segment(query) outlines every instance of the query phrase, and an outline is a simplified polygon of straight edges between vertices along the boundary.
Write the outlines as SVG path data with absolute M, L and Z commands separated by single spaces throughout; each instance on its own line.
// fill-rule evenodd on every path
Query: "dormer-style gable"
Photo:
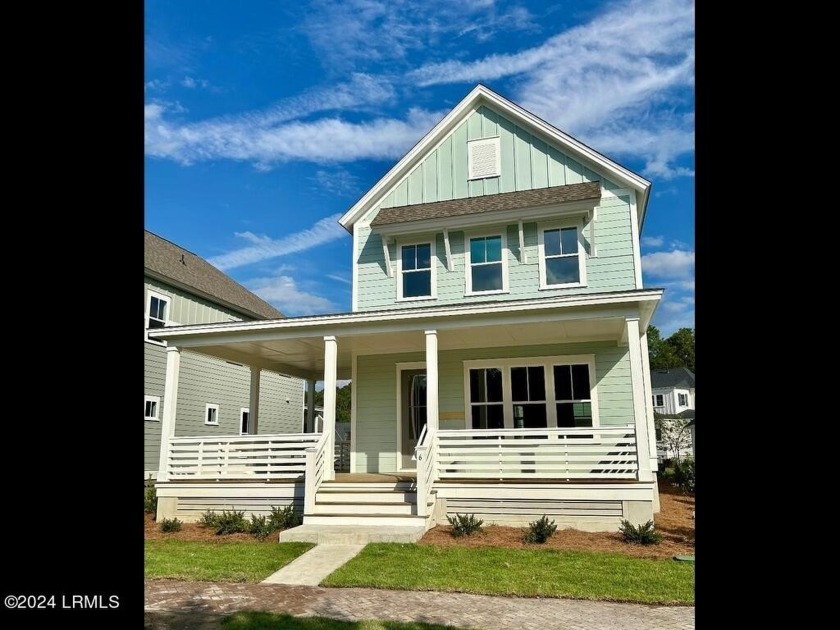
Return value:
M 354 235 L 354 311 L 500 299 L 538 298 L 554 290 L 588 292 L 642 288 L 638 240 L 651 183 L 479 84 L 338 221 Z

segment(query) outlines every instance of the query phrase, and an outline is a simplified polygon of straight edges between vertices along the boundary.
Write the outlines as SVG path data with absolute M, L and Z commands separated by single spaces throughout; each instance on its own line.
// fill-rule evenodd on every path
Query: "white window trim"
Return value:
M 144 398 L 144 420 L 151 421 L 160 422 L 160 416 L 159 418 L 160 408 L 160 396 L 150 396 L 146 395 Z M 147 402 L 151 402 L 155 403 L 156 416 L 145 416 L 145 407 Z
M 499 230 L 465 233 L 464 239 L 465 261 L 465 296 L 475 296 L 501 294 L 509 293 L 508 251 L 507 240 L 507 229 L 505 227 Z M 472 274 L 471 251 L 470 240 L 474 238 L 488 237 L 501 236 L 501 246 L 502 280 L 503 286 L 501 290 L 481 291 L 472 291 Z
M 664 407 L 664 395 L 662 394 L 653 394 L 653 406 L 656 407 Z M 658 405 L 657 403 L 657 398 L 661 401 Z
M 171 296 L 149 289 L 147 289 L 146 296 L 144 316 L 144 339 L 146 342 L 161 346 L 167 346 L 166 341 L 151 339 L 149 335 L 150 328 L 149 327 L 151 298 L 153 297 L 166 302 L 166 313 L 167 319 L 164 325 L 170 325 L 175 324 L 169 318 L 171 311 L 173 301 Z
M 467 176 L 468 181 L 470 181 L 500 177 L 501 173 L 501 157 L 500 136 L 473 140 L 467 142 L 468 169 Z M 479 145 L 495 144 L 495 173 L 490 175 L 473 176 L 473 153 L 472 148 Z
M 437 299 L 436 271 L 436 234 L 430 238 L 410 240 L 403 241 L 401 239 L 397 244 L 397 301 L 404 302 L 425 301 Z M 403 297 L 402 246 L 430 244 L 431 282 L 431 295 L 427 296 L 407 297 Z
M 240 431 L 240 435 L 251 435 L 250 432 L 246 433 L 242 431 L 242 417 L 245 413 L 249 413 L 249 418 L 248 427 L 250 431 L 250 413 L 249 408 L 240 408 L 239 423 Z M 218 414 L 217 417 L 218 420 Z
M 677 399 L 677 406 L 688 406 L 689 398 L 687 393 L 682 392 L 678 392 L 676 393 Z M 684 404 L 680 402 L 680 396 L 684 396 L 686 401 Z
M 579 219 L 578 220 L 547 224 L 538 224 L 538 244 L 539 276 L 540 290 L 551 290 L 587 286 L 586 269 L 586 262 L 585 247 L 583 237 L 583 221 Z M 548 230 L 553 230 L 567 228 L 574 227 L 577 229 L 578 243 L 579 282 L 558 284 L 551 285 L 547 284 L 546 272 L 547 267 L 546 262 L 544 233 Z
M 205 406 L 204 420 L 204 424 L 208 426 L 219 426 L 219 405 L 207 403 Z M 208 422 L 208 412 L 211 408 L 216 410 L 216 422 Z
M 472 360 L 463 361 L 465 428 L 472 429 L 472 420 L 470 396 L 469 370 L 481 368 L 500 368 L 503 373 L 503 407 L 504 429 L 513 429 L 513 406 L 511 380 L 511 367 L 532 367 L 541 366 L 546 370 L 547 420 L 548 428 L 557 428 L 556 401 L 554 397 L 554 376 L 553 365 L 587 364 L 589 369 L 592 422 L 592 428 L 600 427 L 598 399 L 598 391 L 595 376 L 595 354 L 585 355 L 562 355 L 543 357 L 526 357 Z

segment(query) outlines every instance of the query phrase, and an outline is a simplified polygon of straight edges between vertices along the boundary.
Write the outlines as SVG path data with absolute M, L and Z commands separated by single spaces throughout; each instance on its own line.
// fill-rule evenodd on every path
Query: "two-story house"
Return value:
M 472 513 L 488 522 L 522 526 L 545 513 L 563 527 L 615 531 L 621 519 L 645 523 L 659 509 L 646 330 L 663 291 L 643 288 L 639 244 L 651 183 L 487 88 L 479 84 L 338 220 L 352 236 L 352 312 L 263 322 L 238 322 L 179 327 L 157 335 L 169 345 L 167 383 L 178 388 L 177 349 L 189 350 L 325 382 L 324 431 L 313 444 L 303 434 L 285 457 L 265 446 L 266 464 L 248 465 L 241 453 L 223 453 L 247 464 L 227 475 L 216 456 L 208 460 L 197 454 L 199 439 L 186 451 L 176 442 L 162 444 L 159 516 L 198 517 L 186 496 L 196 497 L 197 480 L 208 479 L 202 505 L 277 501 L 282 480 L 289 484 L 283 495 L 304 505 L 304 526 L 283 533 L 281 540 L 316 539 L 325 525 L 400 528 L 412 540 L 447 514 Z M 336 474 L 333 459 L 336 378 L 352 379 L 350 474 Z M 164 415 L 164 432 L 171 432 L 174 415 Z
M 150 337 L 149 333 L 167 326 L 208 323 L 279 319 L 283 317 L 282 313 L 195 254 L 147 230 L 145 234 L 144 299 L 144 478 L 156 478 L 159 468 L 162 411 L 165 403 L 166 343 Z M 246 436 L 257 433 L 299 433 L 302 429 L 303 381 L 266 370 L 260 373 L 260 385 L 251 392 L 251 371 L 245 365 L 196 353 L 184 352 L 182 380 L 177 399 L 178 435 L 227 436 L 232 434 Z M 258 395 L 257 405 L 250 401 L 253 393 Z
M 676 415 L 694 408 L 695 402 L 695 376 L 692 371 L 684 367 L 657 369 L 651 371 L 652 401 L 654 412 L 665 415 Z

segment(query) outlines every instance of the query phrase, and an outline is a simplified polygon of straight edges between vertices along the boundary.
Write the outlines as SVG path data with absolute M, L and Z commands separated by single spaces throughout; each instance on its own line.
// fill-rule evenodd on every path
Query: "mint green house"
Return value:
M 197 518 L 203 508 L 224 505 L 257 512 L 285 500 L 303 505 L 305 534 L 328 525 L 399 528 L 420 534 L 450 513 L 473 513 L 491 523 L 524 525 L 545 513 L 563 526 L 589 530 L 616 530 L 621 519 L 646 522 L 658 509 L 652 400 L 645 332 L 663 291 L 642 287 L 639 244 L 651 183 L 479 84 L 338 221 L 353 239 L 353 312 L 268 321 L 182 326 L 157 333 L 167 341 L 167 387 L 177 391 L 180 349 L 325 383 L 324 433 L 268 436 L 251 450 L 207 449 L 200 438 L 174 438 L 175 410 L 164 411 L 158 491 L 160 516 Z M 334 472 L 335 381 L 349 378 L 353 381 L 350 472 Z

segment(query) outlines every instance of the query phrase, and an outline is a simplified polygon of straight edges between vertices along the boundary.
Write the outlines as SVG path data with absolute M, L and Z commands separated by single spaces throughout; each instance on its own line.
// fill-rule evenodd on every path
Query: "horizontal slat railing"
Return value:
M 427 432 L 425 425 L 415 450 L 414 458 L 416 462 L 416 494 L 417 516 L 428 517 L 428 504 L 435 480 L 437 448 L 436 431 Z
M 171 439 L 168 460 L 168 472 L 170 480 L 195 479 L 234 479 L 253 478 L 257 480 L 292 479 L 302 478 L 305 472 L 306 448 L 315 445 L 322 436 L 310 434 L 287 434 L 265 435 L 181 437 Z
M 333 464 L 327 456 L 328 434 L 324 433 L 316 443 L 308 446 L 306 450 L 305 479 L 304 514 L 309 515 L 314 514 L 316 496 L 321 484 L 325 479 L 327 475 L 327 466 Z
M 542 479 L 636 479 L 638 474 L 638 461 L 635 428 L 631 426 L 621 427 L 481 430 L 441 430 L 437 432 L 436 456 L 439 478 Z

